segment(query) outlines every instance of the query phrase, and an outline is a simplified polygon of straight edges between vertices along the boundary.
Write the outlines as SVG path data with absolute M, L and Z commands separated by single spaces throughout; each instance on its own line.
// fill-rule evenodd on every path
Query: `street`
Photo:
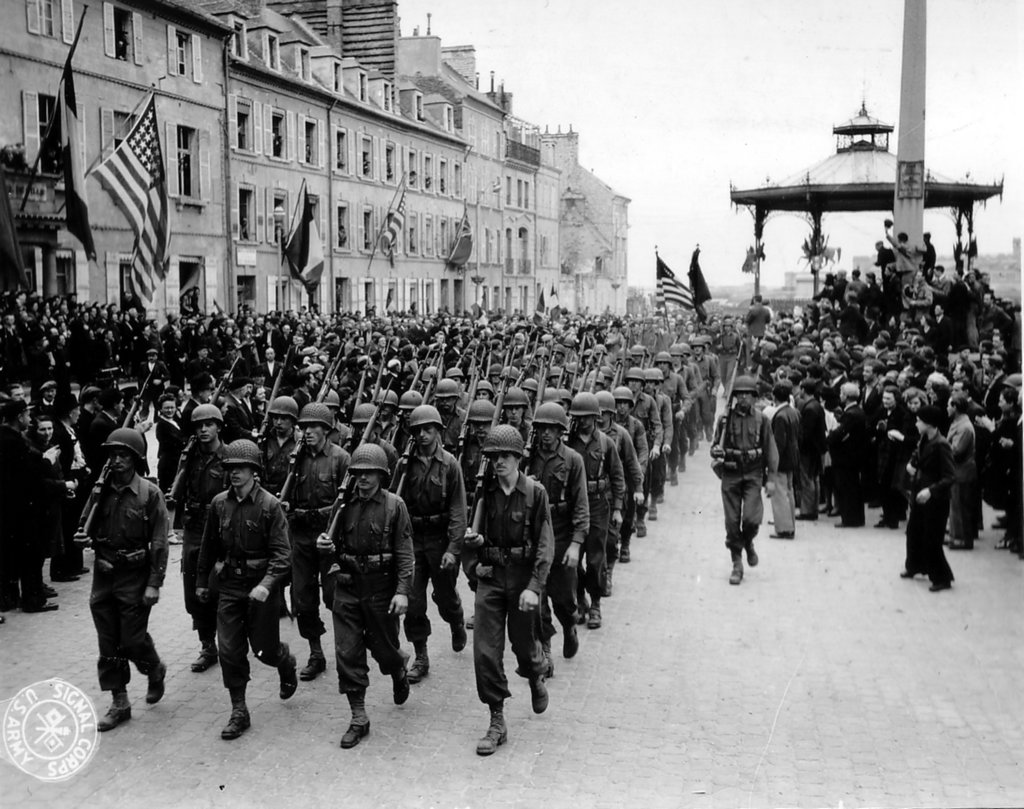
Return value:
M 796 541 L 771 540 L 764 525 L 757 545 L 762 561 L 737 588 L 730 585 L 717 481 L 709 469 L 704 444 L 643 539 L 633 540 L 633 563 L 615 569 L 615 595 L 604 603 L 605 627 L 581 633 L 581 650 L 571 662 L 561 659 L 561 638 L 554 639 L 556 669 L 548 712 L 532 715 L 527 682 L 515 677 L 511 653 L 505 658 L 514 697 L 506 705 L 510 741 L 489 759 L 475 756 L 475 742 L 486 731 L 488 712 L 476 697 L 470 648 L 456 655 L 432 605 L 431 671 L 402 708 L 392 705 L 391 684 L 372 664 L 367 706 L 373 730 L 354 751 L 338 749 L 349 716 L 330 655 L 327 673 L 281 703 L 276 672 L 254 661 L 249 696 L 253 727 L 236 742 L 219 739 L 230 708 L 218 667 L 199 675 L 188 670 L 198 647 L 182 604 L 177 546 L 150 630 L 169 669 L 166 697 L 156 707 L 144 704 L 145 679 L 133 670 L 131 722 L 100 737 L 99 751 L 83 771 L 63 783 L 41 783 L 4 761 L 0 766 L 4 805 L 15 807 L 169 806 L 531 807 L 1014 806 L 1024 805 L 1024 621 L 1024 566 L 1016 556 L 993 549 L 996 533 L 988 529 L 974 552 L 948 553 L 956 578 L 952 591 L 930 594 L 927 580 L 901 581 L 904 534 L 884 529 L 833 530 L 832 520 L 798 524 Z M 11 612 L 1 629 L 0 697 L 7 699 L 32 682 L 60 676 L 90 694 L 101 716 L 110 702 L 95 683 L 96 639 L 88 610 L 88 579 L 58 586 L 60 611 L 40 616 Z M 303 663 L 307 649 L 287 619 L 281 633 Z

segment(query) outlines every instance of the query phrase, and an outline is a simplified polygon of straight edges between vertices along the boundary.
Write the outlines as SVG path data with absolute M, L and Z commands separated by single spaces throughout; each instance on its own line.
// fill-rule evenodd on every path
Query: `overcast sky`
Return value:
M 426 14 L 432 13 L 432 31 L 446 45 L 475 44 L 483 89 L 492 69 L 514 95 L 514 114 L 540 125 L 580 131 L 581 163 L 630 199 L 629 283 L 654 286 L 654 245 L 671 267 L 685 272 L 694 243 L 701 243 L 703 268 L 711 286 L 749 281 L 739 270 L 752 237 L 752 217 L 729 203 L 729 185 L 748 188 L 790 176 L 835 152 L 832 126 L 856 115 L 863 95 L 871 115 L 898 126 L 903 4 L 897 0 L 722 0 L 715 2 L 679 0 L 399 0 L 403 36 L 426 31 Z M 981 253 L 1011 252 L 1011 239 L 1024 231 L 1024 137 L 1024 4 L 1015 0 L 931 0 L 928 4 L 928 69 L 926 167 L 952 178 L 1005 183 L 1005 194 L 975 214 Z M 810 227 L 795 215 L 771 217 L 765 231 L 764 283 L 781 285 L 785 271 L 806 271 L 799 248 Z M 852 256 L 872 253 L 885 214 L 827 215 L 822 225 L 831 246 L 843 248 L 842 267 L 850 268 Z M 955 234 L 950 216 L 928 211 L 924 221 L 940 254 L 950 253 Z

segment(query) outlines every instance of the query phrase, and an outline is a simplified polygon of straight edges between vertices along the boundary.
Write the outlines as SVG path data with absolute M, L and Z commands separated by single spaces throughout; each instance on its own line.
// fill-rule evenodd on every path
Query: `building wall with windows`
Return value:
M 159 284 L 152 312 L 177 311 L 183 293 L 200 305 L 209 305 L 223 282 L 225 211 L 220 182 L 224 96 L 221 41 L 227 30 L 215 18 L 171 2 L 118 2 L 89 3 L 73 63 L 85 164 L 88 170 L 109 154 L 127 133 L 150 92 L 154 91 L 169 192 L 172 198 L 170 256 L 166 284 Z M 78 0 L 24 0 L 8 4 L 13 8 L 0 49 L 0 103 L 11 113 L 0 120 L 0 139 L 14 192 L 28 193 L 30 202 L 16 219 L 35 288 L 44 295 L 77 293 L 80 301 L 128 304 L 126 281 L 134 239 L 127 220 L 95 178 L 86 178 L 86 192 L 98 260 L 90 266 L 81 244 L 65 229 L 63 207 L 64 190 L 59 151 L 50 150 L 40 162 L 41 173 L 30 183 L 27 170 L 36 159 L 48 121 L 57 109 L 59 81 L 83 6 Z

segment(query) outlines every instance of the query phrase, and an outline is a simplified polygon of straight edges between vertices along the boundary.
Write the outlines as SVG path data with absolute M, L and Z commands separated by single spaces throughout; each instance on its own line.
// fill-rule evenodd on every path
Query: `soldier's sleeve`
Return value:
M 651 416 L 654 426 L 654 443 L 659 448 L 664 442 L 664 431 L 661 421 L 661 417 L 659 405 L 656 399 L 651 399 L 653 406 L 650 408 Z
M 393 495 L 385 495 L 394 497 L 397 502 L 397 510 L 393 524 L 391 541 L 397 577 L 396 594 L 409 596 L 411 590 L 414 567 L 414 557 L 411 524 L 406 506 L 402 499 Z
M 149 546 L 150 556 L 150 569 L 147 585 L 156 588 L 162 587 L 164 581 L 168 559 L 168 543 L 169 517 L 163 495 L 158 486 L 152 484 L 152 492 L 149 500 L 147 517 L 150 528 Z
M 623 430 L 622 455 L 624 473 L 627 479 L 633 481 L 633 491 L 642 491 L 643 487 L 643 472 L 640 466 L 633 442 L 627 431 Z
M 625 480 L 622 463 L 618 452 L 610 438 L 601 433 L 606 442 L 606 456 L 608 460 L 609 476 L 611 487 L 611 508 L 621 510 L 626 492 Z
M 641 425 L 637 422 L 636 426 L 640 428 L 632 430 L 630 436 L 633 441 L 638 463 L 643 473 L 646 474 L 646 470 L 649 463 L 649 449 L 646 436 L 646 432 Z M 642 490 L 642 483 L 640 487 Z
M 677 374 L 676 385 L 678 397 L 680 401 L 680 411 L 684 411 L 688 409 L 692 403 L 693 398 L 687 385 L 683 374 Z
M 550 515 L 548 499 L 546 490 L 538 483 L 531 481 L 536 490 L 534 508 L 532 516 L 534 537 L 536 544 L 536 552 L 534 560 L 533 573 L 527 589 L 540 595 L 546 583 L 554 557 L 554 538 Z
M 572 452 L 566 483 L 568 490 L 568 496 L 572 505 L 572 542 L 582 545 L 589 531 L 590 522 L 589 499 L 586 488 L 587 482 L 585 468 L 582 458 L 577 452 Z
M 661 402 L 661 417 L 663 425 L 663 444 L 672 444 L 674 436 L 674 420 L 671 406 L 671 402 L 666 396 Z
M 212 563 L 219 549 L 219 510 L 216 496 L 208 509 L 197 562 L 197 570 L 196 577 L 197 587 L 205 587 Z
M 465 487 L 461 467 L 455 459 L 451 457 L 446 469 L 448 492 L 449 496 L 447 505 L 448 519 L 448 544 L 447 551 L 457 556 L 461 551 L 467 526 L 467 513 Z
M 290 571 L 291 559 L 290 537 L 288 531 L 288 524 L 282 507 L 279 501 L 275 501 L 273 507 L 269 510 L 267 532 L 268 540 L 269 562 L 266 572 L 260 584 L 269 590 L 284 579 Z

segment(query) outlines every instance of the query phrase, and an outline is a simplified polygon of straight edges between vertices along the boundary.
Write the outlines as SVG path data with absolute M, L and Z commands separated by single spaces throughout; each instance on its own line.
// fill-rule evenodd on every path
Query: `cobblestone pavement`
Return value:
M 391 704 L 390 682 L 374 669 L 367 701 L 373 731 L 354 751 L 338 749 L 349 711 L 336 689 L 334 666 L 284 704 L 277 697 L 277 673 L 256 663 L 249 689 L 253 728 L 234 743 L 218 738 L 230 707 L 217 667 L 199 676 L 188 671 L 197 647 L 182 606 L 177 549 L 150 631 L 169 668 L 165 700 L 152 708 L 144 704 L 145 680 L 136 673 L 130 688 L 134 714 L 128 724 L 102 736 L 98 752 L 84 771 L 64 783 L 42 783 L 0 762 L 0 804 L 13 807 L 238 807 L 338 805 L 349 807 L 471 807 L 1000 806 L 1024 806 L 1024 622 L 1024 563 L 994 547 L 995 532 L 988 530 L 974 552 L 950 554 L 957 581 L 951 591 L 929 594 L 925 580 L 902 581 L 903 535 L 885 530 L 834 531 L 831 520 L 800 524 L 795 542 L 758 539 L 761 563 L 739 587 L 729 587 L 717 482 L 707 466 L 705 446 L 667 499 L 647 538 L 634 541 L 634 562 L 615 570 L 615 596 L 605 602 L 605 627 L 582 633 L 581 651 L 571 662 L 557 657 L 549 711 L 533 716 L 526 682 L 515 677 L 507 710 L 510 742 L 489 759 L 475 756 L 475 741 L 486 730 L 487 710 L 476 698 L 470 650 L 452 653 L 446 627 L 434 632 L 431 673 L 402 708 Z M 87 605 L 88 581 L 58 585 L 60 612 L 38 615 L 9 614 L 0 631 L 0 697 L 7 699 L 29 683 L 57 676 L 84 688 L 102 714 L 108 705 L 95 680 L 96 641 Z M 283 637 L 300 653 L 305 650 L 293 624 L 282 622 Z

